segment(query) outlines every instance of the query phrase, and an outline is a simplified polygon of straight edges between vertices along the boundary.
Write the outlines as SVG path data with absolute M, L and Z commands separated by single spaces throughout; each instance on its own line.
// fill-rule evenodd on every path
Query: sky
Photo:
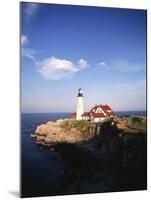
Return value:
M 104 103 L 109 104 L 114 111 L 129 111 L 146 110 L 146 10 L 123 9 L 96 7 L 46 4 L 30 3 L 21 3 L 20 9 L 21 21 L 21 111 L 25 113 L 66 112 L 75 112 L 76 108 L 78 88 L 82 87 L 84 92 L 84 110 L 88 111 L 96 104 Z

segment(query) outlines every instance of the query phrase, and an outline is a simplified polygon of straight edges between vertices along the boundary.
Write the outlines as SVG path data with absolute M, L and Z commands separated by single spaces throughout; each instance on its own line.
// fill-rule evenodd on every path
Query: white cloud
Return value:
M 106 62 L 100 62 L 96 65 L 95 69 L 98 70 L 102 69 L 109 70 L 111 69 Z
M 101 65 L 105 66 L 107 64 L 105 62 L 101 62 L 97 65 Z
M 25 8 L 24 6 L 24 12 L 26 16 L 26 19 L 29 20 L 35 15 L 38 9 L 38 3 L 26 3 L 24 4 Z
M 27 36 L 26 35 L 22 35 L 21 38 L 21 44 L 22 46 L 21 51 L 21 55 L 32 60 L 32 61 L 36 62 L 35 56 L 36 50 L 29 48 L 25 47 L 28 43 L 29 45 L 29 40 Z
M 132 82 L 123 84 L 119 84 L 112 87 L 116 90 L 116 91 L 122 94 L 131 95 L 136 96 L 134 95 L 139 94 L 146 93 L 146 80 L 144 79 L 140 79 L 142 80 L 137 80 Z
M 29 40 L 27 36 L 26 35 L 22 35 L 21 40 L 22 47 L 21 50 L 21 55 L 33 61 L 34 65 L 38 67 L 38 71 L 40 74 L 44 79 L 53 80 L 58 80 L 68 78 L 72 78 L 75 73 L 89 66 L 87 61 L 83 59 L 81 59 L 76 63 L 71 62 L 71 61 L 54 57 L 46 58 L 41 61 L 39 61 L 35 58 L 35 54 L 38 52 L 34 49 L 33 49 L 26 47 L 26 44 L 29 43 Z
M 113 69 L 114 69 L 121 72 L 137 72 L 142 70 L 145 69 L 145 64 L 137 63 L 130 62 L 126 60 L 117 60 L 119 61 L 115 61 L 113 64 Z
M 130 81 L 128 82 L 115 85 L 111 88 L 111 92 L 112 91 L 110 99 L 112 100 L 112 104 L 113 104 L 116 110 L 126 111 L 141 110 L 145 110 L 146 108 L 146 80 L 144 79 L 139 79 L 141 80 Z
M 82 59 L 79 60 L 77 64 L 74 63 L 68 60 L 58 58 L 54 57 L 50 57 L 43 60 L 44 61 L 37 62 L 38 70 L 38 71 L 43 78 L 49 80 L 57 80 L 69 78 L 72 78 L 74 74 L 83 69 L 89 66 L 86 60 Z
M 26 35 L 22 35 L 21 38 L 21 44 L 22 46 L 28 44 L 29 42 L 28 37 Z
M 36 62 L 36 58 L 35 57 L 36 51 L 34 49 L 26 48 L 22 48 L 21 52 L 22 50 L 21 54 L 22 52 L 22 56 L 26 57 L 34 61 L 35 62 Z
M 89 67 L 88 62 L 86 60 L 82 59 L 81 58 L 78 62 L 78 64 L 81 69 L 87 67 Z
M 111 70 L 112 68 L 112 70 L 124 73 L 127 72 L 138 72 L 142 70 L 145 70 L 146 67 L 144 63 L 129 62 L 129 61 L 122 59 L 120 60 L 118 60 L 110 62 L 109 65 L 105 62 L 103 61 L 104 62 L 100 62 L 96 65 L 95 69 L 100 69 L 98 70 L 102 69 Z

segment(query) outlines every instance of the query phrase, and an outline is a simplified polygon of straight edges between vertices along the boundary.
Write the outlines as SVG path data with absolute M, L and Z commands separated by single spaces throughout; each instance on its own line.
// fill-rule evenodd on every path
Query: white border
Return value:
M 1 93 L 0 98 L 0 142 L 0 199 L 12 199 L 16 197 L 17 192 L 19 189 L 19 0 L 2 0 L 0 7 L 0 20 L 1 24 L 0 31 L 0 46 L 1 50 L 0 63 L 0 89 Z M 148 9 L 148 102 L 150 102 L 151 89 L 149 84 L 151 71 L 149 66 L 151 66 L 150 56 L 151 54 L 150 50 L 151 40 L 149 33 L 151 33 L 151 11 L 150 0 L 83 0 L 36 0 L 36 2 L 60 3 L 64 4 L 81 5 L 87 5 L 96 6 L 130 8 Z M 150 193 L 150 174 L 151 165 L 149 157 L 151 148 L 150 141 L 150 128 L 148 127 L 148 170 L 148 191 L 127 192 L 105 193 L 84 195 L 60 196 L 55 197 L 51 197 L 51 199 L 77 199 L 94 199 L 99 200 L 100 198 L 104 200 L 110 199 L 115 200 L 121 199 L 126 200 L 130 198 L 134 198 L 138 200 L 149 199 Z M 151 116 L 150 104 L 148 104 L 148 116 Z M 149 117 L 148 124 L 151 124 Z M 50 197 L 45 197 L 45 199 L 50 199 Z

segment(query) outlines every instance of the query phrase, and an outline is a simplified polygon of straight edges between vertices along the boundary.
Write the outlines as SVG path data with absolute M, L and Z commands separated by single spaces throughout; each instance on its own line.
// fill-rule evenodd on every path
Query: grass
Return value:
M 141 117 L 131 117 L 127 118 L 127 125 L 132 128 L 136 128 L 145 129 L 146 127 L 146 123 L 147 125 L 146 119 L 144 119 Z
M 88 124 L 87 121 L 81 120 L 77 121 L 79 120 L 74 121 L 72 120 L 66 120 L 62 122 L 60 126 L 63 128 L 65 128 L 65 129 L 69 127 L 72 128 L 73 127 L 78 129 L 79 130 L 83 130 L 83 128 L 86 128 Z
M 88 126 L 88 122 L 83 120 L 66 120 L 62 122 L 60 126 L 66 130 L 70 130 L 71 128 L 75 128 L 80 132 L 86 137 L 88 136 L 88 131 L 89 133 L 88 128 L 89 128 Z

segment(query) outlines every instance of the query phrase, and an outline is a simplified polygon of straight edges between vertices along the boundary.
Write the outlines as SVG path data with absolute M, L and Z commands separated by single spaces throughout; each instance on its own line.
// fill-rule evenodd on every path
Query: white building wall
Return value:
M 94 118 L 94 122 L 100 122 L 100 118 Z
M 106 119 L 107 118 L 94 118 L 94 122 L 100 122 Z
M 106 116 L 107 115 L 103 110 L 101 107 L 98 107 L 96 111 L 96 113 L 102 113 Z
M 82 116 L 80 116 L 84 113 L 84 109 L 83 98 L 82 96 L 78 97 L 77 98 L 77 111 L 76 120 L 81 120 L 82 118 Z

